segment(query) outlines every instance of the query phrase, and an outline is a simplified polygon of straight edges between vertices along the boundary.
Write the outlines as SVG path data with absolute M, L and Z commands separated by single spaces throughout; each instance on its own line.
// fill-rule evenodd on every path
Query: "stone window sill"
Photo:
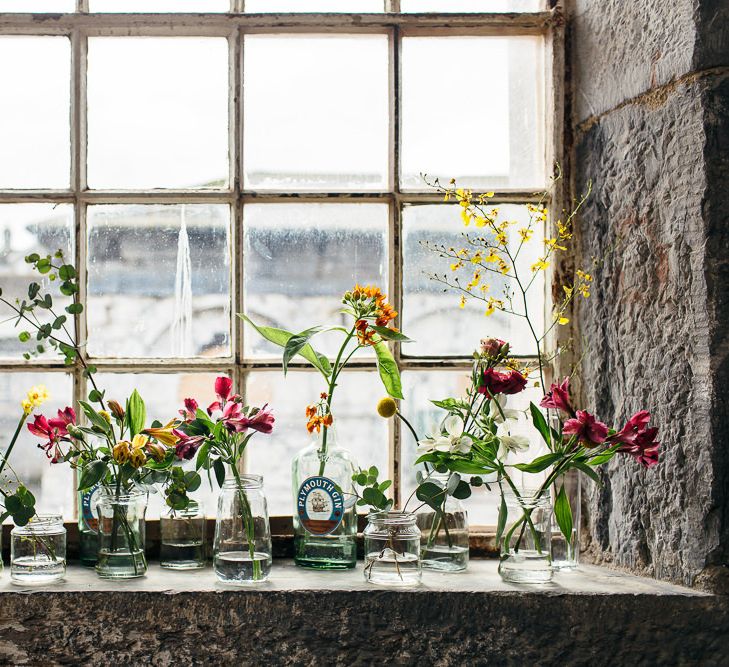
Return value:
M 218 584 L 211 569 L 194 572 L 165 571 L 153 562 L 146 577 L 122 582 L 100 581 L 92 570 L 70 565 L 65 582 L 41 588 L 13 585 L 6 570 L 0 582 L 0 664 L 102 664 L 106 661 L 155 664 L 306 664 L 409 664 L 417 659 L 423 664 L 550 664 L 550 660 L 599 664 L 720 664 L 726 657 L 729 622 L 728 598 L 591 566 L 582 566 L 578 572 L 557 574 L 552 584 L 541 586 L 513 586 L 500 581 L 494 560 L 473 560 L 466 574 L 424 573 L 422 586 L 410 589 L 383 588 L 364 582 L 361 563 L 355 571 L 337 572 L 303 571 L 286 560 L 276 560 L 269 582 L 251 587 L 229 587 Z

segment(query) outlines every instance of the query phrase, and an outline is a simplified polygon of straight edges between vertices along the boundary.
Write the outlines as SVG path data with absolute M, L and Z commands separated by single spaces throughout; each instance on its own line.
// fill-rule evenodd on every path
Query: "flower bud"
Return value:
M 393 417 L 397 411 L 397 404 L 393 399 L 389 397 L 385 397 L 378 402 L 377 407 L 377 411 L 380 416 L 386 419 Z
M 149 442 L 146 446 L 146 450 L 153 460 L 160 462 L 164 460 L 166 453 L 165 449 L 160 443 Z
M 487 338 L 481 340 L 481 348 L 482 354 L 491 359 L 499 359 L 508 354 L 509 348 L 509 344 L 501 339 L 495 338 Z
M 125 412 L 123 408 L 117 401 L 113 400 L 109 400 L 107 403 L 111 412 L 115 418 L 120 420 L 124 418 Z
M 108 412 L 104 410 L 100 410 L 99 413 L 102 417 L 107 423 L 111 423 L 111 416 Z

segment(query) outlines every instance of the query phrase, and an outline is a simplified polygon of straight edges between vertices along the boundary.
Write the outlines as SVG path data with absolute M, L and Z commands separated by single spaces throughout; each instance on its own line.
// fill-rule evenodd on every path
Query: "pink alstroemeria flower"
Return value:
M 196 417 L 196 412 L 198 408 L 198 404 L 196 400 L 192 398 L 186 398 L 184 401 L 184 408 L 178 412 L 183 418 L 184 421 L 187 422 L 193 421 Z
M 207 409 L 208 414 L 212 416 L 212 413 L 218 411 L 222 411 L 229 400 L 233 400 L 238 397 L 235 395 L 231 396 L 232 388 L 232 380 L 225 376 L 219 376 L 215 382 L 215 392 L 218 400 L 210 404 Z
M 172 433 L 178 437 L 178 441 L 175 446 L 175 452 L 178 459 L 192 460 L 200 446 L 202 445 L 206 438 L 204 435 L 191 436 L 178 429 L 173 429 Z
M 586 411 L 578 410 L 575 417 L 566 421 L 563 428 L 563 434 L 571 436 L 576 436 L 577 440 L 587 447 L 595 446 L 605 441 L 608 433 L 608 428 L 604 423 L 597 421 L 595 417 Z
M 545 408 L 561 410 L 566 413 L 574 417 L 575 411 L 570 402 L 569 391 L 569 377 L 565 377 L 561 383 L 552 383 L 547 393 L 540 402 L 540 406 Z
M 72 407 L 67 407 L 63 410 L 58 410 L 57 414 L 57 418 L 48 419 L 43 415 L 36 415 L 34 421 L 27 424 L 28 431 L 35 435 L 46 440 L 46 442 L 41 443 L 37 446 L 45 451 L 47 457 L 51 459 L 51 463 L 58 463 L 62 457 L 62 453 L 59 446 L 60 442 L 68 439 L 67 425 L 76 423 L 76 414 Z
M 275 419 L 273 413 L 266 405 L 249 417 L 242 416 L 238 419 L 230 423 L 236 432 L 241 433 L 245 432 L 250 428 L 261 433 L 268 434 L 272 432 Z
M 649 411 L 641 410 L 633 415 L 622 429 L 608 438 L 611 443 L 622 443 L 618 451 L 634 457 L 637 461 L 646 467 L 650 467 L 658 463 L 658 458 L 660 443 L 655 440 L 659 429 L 655 427 L 647 428 L 651 417 Z

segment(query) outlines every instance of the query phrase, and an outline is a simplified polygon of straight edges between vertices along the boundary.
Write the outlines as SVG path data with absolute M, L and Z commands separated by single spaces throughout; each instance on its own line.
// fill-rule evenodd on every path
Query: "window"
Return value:
M 560 157 L 561 98 L 552 81 L 561 61 L 561 28 L 539 0 L 383 1 L 282 0 L 275 2 L 207 0 L 79 0 L 77 9 L 67 0 L 0 1 L 0 83 L 5 93 L 0 113 L 0 281 L 7 293 L 25 288 L 29 276 L 23 258 L 31 249 L 63 249 L 77 260 L 89 304 L 82 327 L 108 397 L 124 397 L 136 385 L 149 404 L 149 418 L 169 419 L 188 394 L 208 398 L 215 374 L 230 374 L 252 402 L 271 402 L 279 426 L 270 440 L 253 444 L 245 465 L 265 475 L 272 515 L 290 515 L 289 459 L 307 441 L 303 408 L 322 390 L 317 374 L 299 363 L 284 380 L 279 353 L 237 320 L 240 311 L 266 323 L 300 330 L 322 320 L 337 321 L 340 294 L 356 281 L 382 284 L 400 313 L 400 327 L 417 342 L 393 348 L 405 382 L 404 412 L 421 430 L 429 419 L 428 400 L 465 389 L 469 352 L 486 333 L 508 337 L 522 352 L 523 331 L 496 316 L 486 321 L 479 309 L 460 311 L 456 300 L 422 273 L 443 270 L 442 260 L 424 250 L 420 241 L 456 242 L 461 230 L 458 211 L 425 185 L 420 172 L 482 190 L 494 190 L 503 215 L 518 219 L 546 186 L 548 165 Z M 372 357 L 364 354 L 346 375 L 338 397 L 338 435 L 363 463 L 389 470 L 396 500 L 412 491 L 414 445 L 397 424 L 377 417 L 373 406 L 381 394 Z M 0 323 L 0 447 L 16 417 L 15 398 L 24 387 L 42 380 L 51 389 L 54 408 L 84 397 L 88 390 L 81 372 L 48 355 L 25 364 L 12 322 Z M 68 468 L 51 469 L 26 433 L 22 474 L 41 495 L 42 508 L 74 516 L 74 494 Z M 472 505 L 473 524 L 493 523 L 492 501 L 486 495 Z M 49 21 L 17 12 L 68 12 Z M 532 307 L 545 309 L 543 296 Z

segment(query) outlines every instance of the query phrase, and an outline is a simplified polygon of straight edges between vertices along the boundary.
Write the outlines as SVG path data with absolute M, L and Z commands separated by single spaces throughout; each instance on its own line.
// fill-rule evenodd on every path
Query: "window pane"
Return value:
M 292 515 L 291 461 L 298 451 L 316 440 L 316 434 L 310 436 L 306 430 L 305 407 L 318 400 L 320 392 L 326 389 L 321 375 L 311 372 L 291 372 L 285 378 L 280 371 L 251 373 L 248 377 L 246 399 L 258 407 L 268 403 L 273 409 L 276 420 L 272 436 L 256 436 L 248 450 L 247 470 L 253 473 L 262 474 L 270 513 L 274 515 Z M 351 453 L 357 466 L 368 467 L 375 464 L 380 471 L 380 480 L 387 478 L 388 462 L 388 423 L 377 415 L 375 407 L 384 390 L 376 372 L 346 372 L 342 375 L 333 403 L 337 443 Z
M 91 206 L 88 210 L 88 301 L 89 351 L 90 355 L 112 357 L 224 356 L 230 353 L 230 299 L 229 206 L 204 205 L 115 205 Z
M 3 93 L 0 109 L 0 188 L 68 188 L 70 179 L 70 43 L 66 37 L 12 37 L 0 37 L 0 89 Z
M 72 232 L 73 228 L 73 209 L 72 205 L 36 204 L 1 204 L 0 209 L 0 233 L 2 237 L 2 250 L 0 254 L 0 286 L 6 299 L 12 302 L 17 298 L 27 298 L 28 285 L 32 282 L 38 282 L 45 291 L 49 286 L 55 305 L 54 310 L 62 312 L 68 300 L 60 296 L 56 283 L 51 287 L 50 281 L 34 271 L 24 260 L 25 256 L 33 252 L 41 254 L 51 254 L 61 249 L 69 260 L 73 262 Z M 13 311 L 3 304 L 0 308 L 0 358 L 18 359 L 30 346 L 17 340 L 19 333 L 29 328 L 21 324 L 15 327 L 15 320 L 11 318 Z M 55 352 L 49 351 L 44 356 L 54 356 Z
M 91 37 L 89 41 L 88 77 L 88 181 L 90 187 L 118 189 L 149 188 L 205 188 L 226 186 L 228 181 L 228 43 L 224 38 L 121 38 Z
M 244 208 L 245 240 L 244 276 L 246 313 L 256 322 L 297 332 L 318 324 L 340 324 L 345 321 L 340 313 L 342 295 L 356 283 L 382 285 L 383 291 L 387 284 L 387 233 L 388 207 L 382 204 L 287 204 L 250 204 Z M 280 356 L 282 350 L 265 341 L 251 327 L 246 327 L 246 351 L 247 355 Z M 341 337 L 336 331 L 317 336 L 313 343 L 320 352 L 334 354 L 341 343 Z
M 485 189 L 544 187 L 544 127 L 542 64 L 542 39 L 538 37 L 461 37 L 407 37 L 403 39 L 402 78 L 402 187 L 408 189 L 425 189 L 420 173 L 444 179 L 456 178 L 461 186 Z M 444 94 L 442 82 L 451 82 L 451 94 Z
M 50 12 L 55 13 L 74 12 L 76 4 L 74 0 L 0 0 L 0 12 L 28 12 L 41 13 Z
M 469 371 L 437 371 L 425 372 L 405 371 L 403 375 L 403 392 L 406 399 L 402 404 L 403 415 L 407 418 L 421 438 L 431 424 L 444 418 L 446 413 L 432 405 L 431 400 L 438 400 L 448 397 L 465 397 L 470 382 Z M 498 487 L 493 485 L 490 492 L 486 487 L 474 488 L 472 496 L 464 502 L 471 526 L 495 526 L 497 522 L 499 502 Z M 403 429 L 401 480 L 403 500 L 407 499 L 417 486 L 414 462 L 418 457 L 413 439 L 407 430 Z M 539 435 L 528 420 L 510 421 L 510 434 L 528 436 L 535 447 L 522 458 L 508 463 L 530 460 L 546 451 L 541 451 L 542 444 Z M 508 409 L 527 411 L 530 401 L 537 402 L 542 398 L 540 390 L 530 386 L 521 393 L 508 398 Z M 523 483 L 528 485 L 534 481 L 520 478 L 521 473 L 513 468 L 512 479 L 518 484 Z M 484 478 L 487 483 L 493 480 Z
M 123 12 L 127 13 L 136 12 L 158 13 L 177 12 L 228 12 L 230 8 L 230 0 L 90 0 L 90 12 Z
M 464 286 L 472 279 L 475 266 L 468 263 L 456 272 L 451 270 L 452 259 L 444 258 L 422 245 L 427 242 L 458 250 L 464 246 L 462 232 L 466 231 L 460 219 L 460 207 L 451 205 L 414 205 L 403 208 L 403 331 L 416 342 L 403 346 L 404 354 L 429 356 L 444 355 L 469 356 L 482 337 L 493 336 L 510 341 L 514 354 L 536 355 L 536 349 L 523 318 L 497 311 L 486 318 L 486 303 L 470 298 L 462 310 L 459 305 L 459 294 L 453 291 L 443 292 L 444 285 L 429 278 L 431 274 L 446 275 L 451 282 L 457 277 Z M 496 221 L 510 220 L 516 223 L 508 231 L 512 255 L 519 244 L 517 230 L 527 226 L 530 215 L 525 205 L 496 205 L 500 211 Z M 543 227 L 537 226 L 530 241 L 522 246 L 518 256 L 519 275 L 532 277 L 531 266 L 544 251 Z M 544 274 L 542 270 L 527 293 L 529 313 L 538 332 L 544 328 Z M 491 286 L 484 296 L 504 300 L 503 291 L 514 279 L 481 269 L 482 282 Z M 523 303 L 514 298 L 514 310 L 523 312 Z M 483 228 L 476 233 L 490 239 L 494 235 Z M 475 288 L 473 294 L 481 294 Z
M 289 12 L 328 12 L 332 13 L 347 12 L 382 12 L 384 8 L 384 0 L 348 0 L 344 2 L 340 0 L 245 0 L 245 12 L 250 13 Z
M 410 12 L 472 12 L 476 13 L 532 11 L 538 11 L 544 8 L 544 0 L 401 0 L 401 11 L 405 13 Z
M 388 44 L 385 35 L 334 36 L 268 35 L 246 35 L 245 43 L 244 163 L 246 188 L 282 190 L 383 190 L 387 184 L 388 114 Z
M 68 464 L 51 464 L 44 451 L 37 447 L 41 440 L 23 427 L 10 458 L 10 464 L 20 480 L 36 497 L 36 507 L 39 512 L 59 514 L 72 520 L 74 511 L 73 472 Z M 57 411 L 73 404 L 70 376 L 62 373 L 7 373 L 0 373 L 0 448 L 5 453 L 22 413 L 20 403 L 31 386 L 45 385 L 49 393 L 49 400 L 32 413 L 55 416 Z
M 122 406 L 135 388 L 145 401 L 147 412 L 147 428 L 155 419 L 165 424 L 174 417 L 178 416 L 185 398 L 191 397 L 197 400 L 202 410 L 215 400 L 214 383 L 217 376 L 225 373 L 215 374 L 191 373 L 181 374 L 126 374 L 99 373 L 95 376 L 98 387 L 106 392 L 106 398 L 118 401 Z M 204 505 L 205 514 L 210 517 L 216 517 L 218 488 L 213 476 L 213 489 L 209 485 L 206 474 L 202 471 L 203 483 L 193 497 Z M 164 495 L 160 489 L 160 493 L 150 494 L 147 518 L 158 518 L 165 505 Z M 195 470 L 194 459 L 184 464 L 184 469 Z

